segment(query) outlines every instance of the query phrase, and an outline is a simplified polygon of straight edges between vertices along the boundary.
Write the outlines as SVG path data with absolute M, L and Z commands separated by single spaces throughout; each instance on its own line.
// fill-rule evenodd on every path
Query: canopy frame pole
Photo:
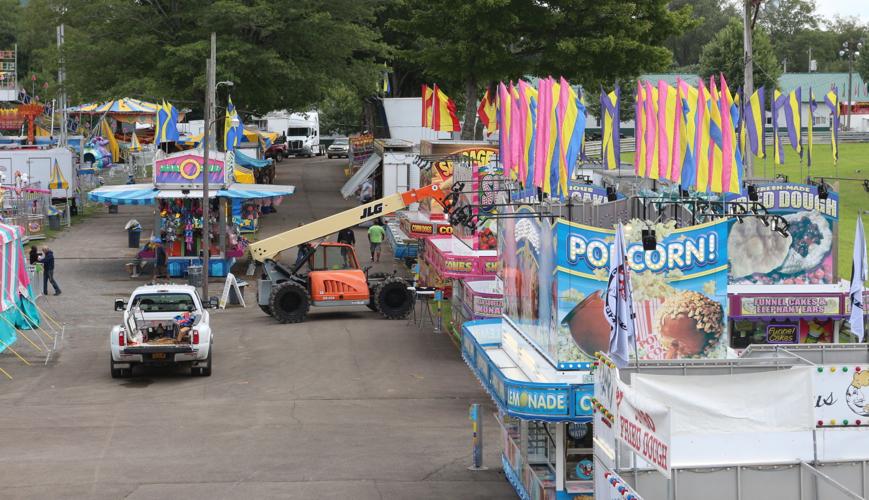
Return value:
M 7 350 L 11 352 L 18 358 L 28 366 L 32 366 L 32 364 L 24 358 L 18 353 L 8 344 L 4 341 L 0 339 L 0 344 L 2 344 Z

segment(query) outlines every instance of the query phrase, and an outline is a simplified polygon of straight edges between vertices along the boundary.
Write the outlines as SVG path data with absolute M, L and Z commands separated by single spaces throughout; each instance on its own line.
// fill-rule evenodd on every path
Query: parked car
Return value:
M 134 366 L 141 365 L 185 366 L 190 368 L 192 375 L 211 376 L 213 341 L 207 308 L 215 306 L 211 303 L 204 304 L 200 298 L 196 288 L 188 285 L 146 285 L 135 289 L 128 300 L 116 299 L 114 309 L 123 311 L 122 323 L 113 327 L 110 334 L 110 371 L 112 378 L 132 376 Z
M 289 152 L 289 148 L 285 137 L 281 136 L 265 151 L 265 157 L 274 159 L 275 163 L 281 162 L 285 158 L 290 156 Z
M 327 155 L 329 159 L 336 157 L 343 157 L 347 158 L 349 154 L 349 139 L 346 137 L 341 137 L 335 139 L 333 143 L 328 147 L 327 151 Z

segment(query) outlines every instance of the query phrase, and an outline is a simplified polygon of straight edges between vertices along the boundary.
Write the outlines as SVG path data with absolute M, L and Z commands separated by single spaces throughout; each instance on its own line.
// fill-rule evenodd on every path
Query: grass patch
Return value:
M 772 179 L 779 173 L 788 176 L 791 183 L 805 183 L 807 176 L 818 178 L 844 177 L 849 178 L 869 179 L 869 143 L 840 143 L 839 148 L 839 158 L 838 165 L 834 167 L 830 146 L 826 144 L 816 144 L 813 149 L 814 153 L 813 164 L 810 170 L 789 145 L 785 146 L 785 165 L 774 165 L 772 148 L 768 146 L 766 159 L 755 159 L 754 170 L 754 177 Z M 849 280 L 851 276 L 851 265 L 857 216 L 864 211 L 869 212 L 869 194 L 864 189 L 862 182 L 856 181 L 836 181 L 831 179 L 825 182 L 832 185 L 839 194 L 840 205 L 839 210 L 837 270 L 838 277 Z M 622 161 L 633 163 L 633 153 L 622 154 Z

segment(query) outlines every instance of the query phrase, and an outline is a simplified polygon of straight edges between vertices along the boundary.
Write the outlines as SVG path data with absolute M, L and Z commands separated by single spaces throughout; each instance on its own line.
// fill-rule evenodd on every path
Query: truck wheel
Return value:
M 270 316 L 272 316 L 272 311 L 270 306 L 269 305 L 265 305 L 259 304 L 259 308 L 265 313 Z
M 377 289 L 376 302 L 379 311 L 386 319 L 402 319 L 407 317 L 413 309 L 413 293 L 407 289 L 407 283 L 401 278 L 394 276 L 383 281 Z
M 379 311 L 376 298 L 383 280 L 389 275 L 387 273 L 379 272 L 377 273 L 373 273 L 368 276 L 369 284 L 369 302 L 365 305 L 371 310 L 377 312 Z M 377 283 L 371 283 L 372 280 L 377 280 Z
M 269 306 L 272 312 L 273 317 L 282 323 L 298 323 L 304 321 L 310 306 L 310 300 L 307 289 L 301 285 L 292 281 L 287 281 L 274 287 L 270 297 L 270 301 Z

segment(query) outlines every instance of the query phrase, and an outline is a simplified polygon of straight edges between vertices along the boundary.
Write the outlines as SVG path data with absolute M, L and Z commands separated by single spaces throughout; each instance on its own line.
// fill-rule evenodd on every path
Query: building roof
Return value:
M 801 99 L 804 103 L 809 101 L 808 88 L 812 88 L 817 100 L 834 86 L 838 88 L 838 94 L 842 102 L 848 102 L 848 73 L 783 73 L 778 81 L 779 87 L 784 94 L 798 87 L 802 87 Z M 852 83 L 853 101 L 869 101 L 869 91 L 866 84 L 857 72 L 853 72 Z

